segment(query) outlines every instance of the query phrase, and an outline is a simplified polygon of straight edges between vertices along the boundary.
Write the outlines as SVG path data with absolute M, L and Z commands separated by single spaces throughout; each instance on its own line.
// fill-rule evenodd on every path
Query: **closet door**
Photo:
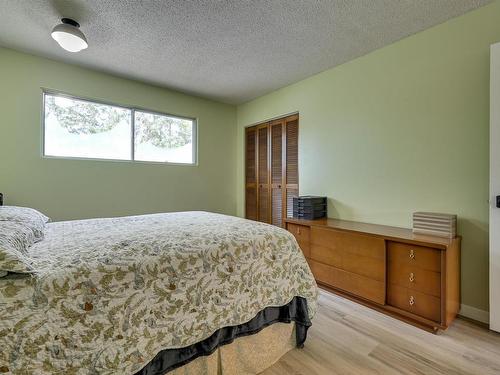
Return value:
M 246 218 L 273 224 L 279 226 L 284 227 L 284 218 L 293 216 L 293 197 L 298 196 L 298 124 L 299 118 L 297 114 L 288 117 L 275 120 L 269 123 L 260 124 L 246 129 L 245 134 L 245 160 Z
M 245 198 L 246 218 L 253 220 L 257 220 L 258 216 L 257 185 L 257 127 L 246 128 L 245 163 L 245 189 L 246 193 Z
M 258 175 L 258 221 L 270 223 L 270 190 L 269 181 L 270 177 L 269 164 L 269 125 L 267 124 L 257 126 L 257 141 L 258 158 L 257 162 L 258 170 L 257 177 Z
M 287 217 L 293 217 L 293 198 L 298 197 L 299 191 L 298 160 L 298 140 L 299 118 L 297 114 L 284 119 L 285 125 L 285 138 L 284 142 L 285 146 L 285 162 L 284 185 L 284 200 L 283 211 Z
M 270 135 L 271 139 L 270 156 L 271 166 L 270 170 L 271 186 L 271 224 L 278 226 L 283 227 L 283 204 L 284 198 L 283 193 L 284 164 L 284 137 L 283 133 L 285 127 L 283 118 L 272 122 L 270 125 Z

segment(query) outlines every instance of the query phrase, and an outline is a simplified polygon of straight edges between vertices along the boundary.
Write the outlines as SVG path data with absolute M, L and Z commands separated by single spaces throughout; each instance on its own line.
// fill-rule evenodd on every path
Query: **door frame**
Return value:
M 496 208 L 496 196 L 500 194 L 500 42 L 490 46 L 490 197 L 489 202 L 490 206 L 489 211 L 489 279 L 490 329 L 500 332 L 500 224 L 500 208 Z

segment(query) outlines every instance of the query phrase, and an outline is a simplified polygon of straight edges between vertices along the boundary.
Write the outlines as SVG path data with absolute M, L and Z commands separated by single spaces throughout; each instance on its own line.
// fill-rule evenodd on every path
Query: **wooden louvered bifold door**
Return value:
M 284 185 L 285 192 L 284 194 L 285 200 L 283 209 L 286 214 L 286 217 L 293 217 L 293 198 L 298 197 L 299 193 L 298 157 L 298 123 L 299 119 L 297 114 L 286 118 L 285 121 L 285 132 L 284 130 L 285 137 L 284 141 L 285 147 L 285 162 Z
M 269 131 L 269 125 L 264 125 L 257 128 L 258 136 L 258 158 L 257 162 L 258 170 L 257 177 L 258 175 L 258 220 L 262 222 L 270 223 L 270 206 L 269 171 L 269 155 L 268 157 L 269 147 L 268 143 L 269 139 L 268 133 Z
M 246 128 L 246 135 L 245 169 L 245 200 L 246 218 L 253 220 L 258 220 L 257 184 L 257 130 L 254 126 L 253 128 Z
M 284 227 L 284 218 L 293 216 L 293 197 L 298 196 L 298 115 L 294 115 L 251 127 L 246 129 L 245 134 L 246 151 L 245 158 L 246 218 L 260 221 Z
M 270 127 L 271 145 L 270 151 L 271 169 L 270 168 L 271 176 L 271 224 L 278 226 L 283 227 L 283 176 L 284 178 L 283 171 L 284 171 L 283 164 L 283 138 L 284 120 L 279 120 L 271 123 Z

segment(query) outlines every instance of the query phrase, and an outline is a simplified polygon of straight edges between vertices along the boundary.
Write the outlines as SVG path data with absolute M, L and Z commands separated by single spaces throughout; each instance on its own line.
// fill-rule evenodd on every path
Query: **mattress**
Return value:
M 29 256 L 34 271 L 32 275 L 10 275 L 0 279 L 0 369 L 18 373 L 54 374 L 138 374 L 162 353 L 203 342 L 224 328 L 241 326 L 273 307 L 289 307 L 296 302 L 305 307 L 308 319 L 312 319 L 316 310 L 317 288 L 309 268 L 293 236 L 281 228 L 234 217 L 204 212 L 173 213 L 49 223 L 46 228 L 45 239 L 30 248 Z

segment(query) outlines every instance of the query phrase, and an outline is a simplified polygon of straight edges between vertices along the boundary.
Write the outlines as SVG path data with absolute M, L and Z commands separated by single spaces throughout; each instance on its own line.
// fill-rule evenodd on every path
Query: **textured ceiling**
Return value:
M 76 64 L 229 103 L 241 103 L 347 61 L 490 2 L 490 0 L 214 0 L 142 0 L 0 0 L 0 45 Z M 62 16 L 78 20 L 91 46 L 86 50 L 76 54 L 65 52 L 50 38 L 50 32 Z

